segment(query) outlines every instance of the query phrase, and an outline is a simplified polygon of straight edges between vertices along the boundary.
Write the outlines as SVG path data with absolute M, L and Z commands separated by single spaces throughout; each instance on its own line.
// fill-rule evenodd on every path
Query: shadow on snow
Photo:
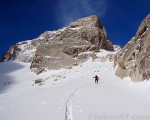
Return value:
M 10 73 L 20 69 L 24 67 L 24 66 L 21 65 L 15 62 L 11 61 L 7 61 L 7 62 L 0 63 L 0 94 L 4 93 L 5 91 L 11 87 L 16 83 L 15 79 L 10 75 L 9 76 Z

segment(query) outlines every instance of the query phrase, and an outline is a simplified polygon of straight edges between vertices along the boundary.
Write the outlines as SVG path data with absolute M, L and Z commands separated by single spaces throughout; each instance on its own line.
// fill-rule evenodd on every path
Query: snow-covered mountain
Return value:
M 88 16 L 90 17 L 82 18 L 72 23 L 68 26 L 56 31 L 49 31 L 45 32 L 35 39 L 18 43 L 10 48 L 3 56 L 3 60 L 4 62 L 0 63 L 0 120 L 150 120 L 150 81 L 136 82 L 137 83 L 132 82 L 130 77 L 134 77 L 134 81 L 139 81 L 140 75 L 149 75 L 149 54 L 150 39 L 149 28 L 150 26 L 149 15 L 144 21 L 140 27 L 135 37 L 122 49 L 116 45 L 112 45 L 110 41 L 108 40 L 106 31 L 99 21 L 97 16 Z M 99 84 L 95 84 L 94 77 L 96 75 L 100 77 Z M 140 73 L 136 71 L 140 69 Z M 149 80 L 149 76 L 145 78 Z
M 8 50 L 6 58 L 4 55 L 3 60 L 8 59 L 14 59 L 15 61 L 30 62 L 31 64 L 30 68 L 35 72 L 38 74 L 48 69 L 70 68 L 75 65 L 77 65 L 84 62 L 88 59 L 89 54 L 82 54 L 88 51 L 95 52 L 101 50 L 99 49 L 104 49 L 110 51 L 114 51 L 113 46 L 107 37 L 107 33 L 104 27 L 99 21 L 98 17 L 94 15 L 92 16 L 91 16 L 79 19 L 76 21 L 71 23 L 66 27 L 56 31 L 49 31 L 45 32 L 35 39 L 18 43 L 15 45 L 10 47 L 9 52 Z

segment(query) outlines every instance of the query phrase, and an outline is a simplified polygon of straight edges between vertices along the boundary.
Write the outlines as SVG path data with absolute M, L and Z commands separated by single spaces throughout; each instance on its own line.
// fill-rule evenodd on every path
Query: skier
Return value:
M 98 80 L 100 80 L 98 76 L 96 74 L 95 77 L 92 78 L 95 78 L 95 83 L 99 84 L 98 83 Z

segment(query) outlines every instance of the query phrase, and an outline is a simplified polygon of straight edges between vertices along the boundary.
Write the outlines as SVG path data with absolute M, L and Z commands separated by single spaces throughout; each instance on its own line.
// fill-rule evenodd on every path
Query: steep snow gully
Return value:
M 87 83 L 81 86 L 76 89 L 75 90 L 69 97 L 67 100 L 66 105 L 65 118 L 65 120 L 73 120 L 72 109 L 71 104 L 72 100 L 75 95 L 80 89 L 88 86 L 89 85 L 91 85 L 91 83 Z M 110 69 L 112 67 L 109 67 L 105 69 L 101 75 L 103 75 L 106 71 Z

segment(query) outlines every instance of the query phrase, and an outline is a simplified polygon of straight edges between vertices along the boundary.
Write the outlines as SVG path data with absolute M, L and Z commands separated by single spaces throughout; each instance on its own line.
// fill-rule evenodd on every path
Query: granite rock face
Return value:
M 77 59 L 79 54 L 83 52 L 92 51 L 99 51 L 100 49 L 104 49 L 108 50 L 113 51 L 113 46 L 107 39 L 107 34 L 105 28 L 99 23 L 98 18 L 97 16 L 92 16 L 84 18 L 83 18 L 71 23 L 67 28 L 61 29 L 59 33 L 57 33 L 52 37 L 50 37 L 45 33 L 43 37 L 45 38 L 47 42 L 38 46 L 34 57 L 31 66 L 31 68 L 37 71 L 42 68 L 54 69 L 65 68 L 70 68 L 75 65 L 77 65 L 85 61 L 86 60 L 85 58 L 81 59 Z
M 135 36 L 136 37 L 133 37 L 123 49 L 116 54 L 115 59 L 114 65 L 117 66 L 116 73 L 116 75 L 122 78 L 129 76 L 131 77 L 133 81 L 139 81 L 148 80 L 150 77 L 150 13 L 142 22 Z
M 12 59 L 25 62 L 30 62 L 31 64 L 31 69 L 38 74 L 44 70 L 48 69 L 71 68 L 72 66 L 77 65 L 87 60 L 87 59 L 84 55 L 84 57 L 79 59 L 78 55 L 83 52 L 92 51 L 98 52 L 100 49 L 104 49 L 110 51 L 114 51 L 113 45 L 111 43 L 108 39 L 107 34 L 107 33 L 104 27 L 99 21 L 97 16 L 93 15 L 94 16 L 91 16 L 79 19 L 77 21 L 70 23 L 67 27 L 60 29 L 56 31 L 49 31 L 45 32 L 42 34 L 37 38 L 33 40 L 26 41 L 18 43 L 15 45 L 10 47 L 9 52 L 11 55 L 11 59 Z

